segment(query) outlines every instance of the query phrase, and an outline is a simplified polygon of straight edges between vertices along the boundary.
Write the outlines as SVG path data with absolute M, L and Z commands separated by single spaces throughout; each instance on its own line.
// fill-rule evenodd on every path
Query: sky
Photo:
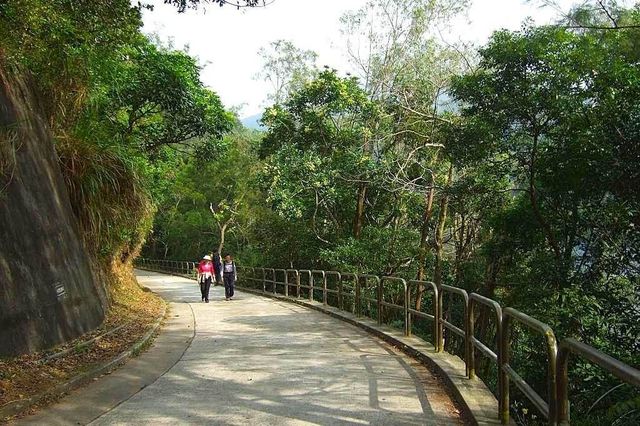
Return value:
M 352 71 L 345 54 L 345 42 L 340 33 L 339 19 L 346 11 L 359 9 L 367 0 L 275 0 L 269 7 L 239 10 L 229 6 L 208 5 L 179 14 L 173 6 L 163 4 L 161 0 L 154 0 L 154 11 L 145 11 L 143 15 L 144 33 L 155 35 L 164 43 L 187 51 L 198 59 L 202 67 L 201 78 L 205 85 L 216 91 L 227 108 L 240 108 L 240 118 L 263 112 L 265 105 L 265 96 L 271 86 L 255 77 L 263 65 L 257 53 L 259 49 L 278 39 L 290 40 L 299 48 L 312 50 L 318 53 L 318 63 L 320 67 L 326 65 L 344 73 Z M 463 40 L 480 46 L 485 43 L 493 31 L 503 29 L 518 30 L 525 19 L 530 18 L 537 24 L 553 21 L 555 11 L 521 0 L 473 0 L 466 17 L 459 18 L 442 35 L 450 41 Z M 567 7 L 571 4 L 571 0 L 560 0 L 560 4 Z

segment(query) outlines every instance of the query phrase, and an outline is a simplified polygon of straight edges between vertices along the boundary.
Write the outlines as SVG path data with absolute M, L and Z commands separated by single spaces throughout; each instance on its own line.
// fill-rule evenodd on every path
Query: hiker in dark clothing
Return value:
M 226 300 L 231 300 L 234 294 L 234 286 L 237 279 L 237 273 L 235 263 L 231 255 L 227 254 L 222 265 L 223 276 L 224 280 L 225 290 L 225 294 Z
M 216 285 L 223 285 L 222 274 L 222 260 L 220 255 L 218 251 L 215 251 L 213 255 L 213 261 L 215 268 L 216 273 L 215 276 Z

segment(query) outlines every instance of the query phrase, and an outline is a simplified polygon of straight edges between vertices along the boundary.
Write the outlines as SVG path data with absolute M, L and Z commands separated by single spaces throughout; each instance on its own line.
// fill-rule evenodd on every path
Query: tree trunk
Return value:
M 495 290 L 497 286 L 497 278 L 500 271 L 501 259 L 497 253 L 492 253 L 489 261 L 486 267 L 485 276 L 485 283 L 484 288 L 481 292 L 484 296 L 493 299 L 495 294 Z M 493 337 L 493 341 L 487 341 L 489 330 L 489 321 L 490 317 L 495 323 L 495 318 L 491 310 L 485 307 L 481 307 L 478 311 L 478 317 L 475 322 L 476 326 L 475 336 L 479 340 L 486 343 L 491 347 L 491 343 L 497 348 L 499 344 L 496 330 Z M 479 351 L 475 351 L 476 371 L 479 372 L 480 377 L 487 377 L 490 372 L 491 364 L 488 358 L 484 357 Z
M 534 135 L 533 144 L 529 166 L 529 196 L 534 216 L 541 227 L 544 235 L 554 254 L 558 269 L 557 273 L 560 274 L 563 269 L 563 259 L 559 244 L 550 225 L 545 219 L 541 211 L 539 204 L 537 188 L 536 189 L 535 180 L 537 171 L 536 166 L 539 137 L 538 135 Z M 565 277 L 557 277 L 563 279 Z
M 435 191 L 435 183 L 432 177 L 432 184 L 425 198 L 425 205 L 422 218 L 422 222 L 418 260 L 418 271 L 417 280 L 421 281 L 425 280 L 426 276 L 425 265 L 428 248 L 427 244 L 428 240 L 429 227 L 433 211 L 433 202 Z M 417 290 L 415 308 L 418 312 L 421 309 L 422 301 L 425 289 L 423 285 L 419 285 Z
M 225 238 L 225 234 L 228 227 L 231 222 L 232 219 L 228 219 L 220 228 L 220 242 L 218 248 L 218 252 L 222 257 L 222 253 L 224 248 Z
M 442 267 L 444 248 L 444 230 L 447 217 L 447 213 L 449 198 L 445 190 L 450 186 L 453 172 L 453 165 L 450 165 L 448 173 L 446 185 L 440 201 L 438 223 L 435 236 L 436 256 L 436 261 L 434 271 L 434 282 L 439 289 L 442 284 Z M 448 337 L 449 333 L 445 327 L 445 348 L 450 348 L 452 343 Z M 447 320 L 450 316 L 451 312 L 451 303 L 447 303 L 447 311 L 443 315 L 443 319 Z
M 362 229 L 364 224 L 365 210 L 365 203 L 366 197 L 367 187 L 366 183 L 361 183 L 358 189 L 356 211 L 354 219 L 354 238 L 359 239 L 361 235 Z
M 457 235 L 455 241 L 456 251 L 455 249 L 454 270 L 454 286 L 459 287 L 461 279 L 460 276 L 461 263 L 468 258 L 468 248 L 470 236 L 467 233 L 467 221 L 464 212 L 460 212 L 457 216 L 460 220 L 456 220 L 456 214 L 454 212 L 454 229 L 457 229 Z
M 444 235 L 444 230 L 447 217 L 447 213 L 449 198 L 445 191 L 440 199 L 440 207 L 438 221 L 435 238 L 436 254 L 436 261 L 434 273 L 434 282 L 439 288 L 442 283 L 442 265 L 443 257 Z M 453 172 L 453 165 L 450 165 L 447 178 L 446 187 L 448 188 L 451 184 Z

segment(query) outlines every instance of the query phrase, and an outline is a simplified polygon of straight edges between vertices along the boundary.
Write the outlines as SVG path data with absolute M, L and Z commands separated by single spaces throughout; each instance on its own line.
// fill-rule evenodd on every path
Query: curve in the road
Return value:
M 139 281 L 171 302 L 177 311 L 191 304 L 196 326 L 195 335 L 184 353 L 167 372 L 150 384 L 102 414 L 91 423 L 97 425 L 130 424 L 256 424 L 264 425 L 307 424 L 416 424 L 449 425 L 463 424 L 458 411 L 440 383 L 424 366 L 356 327 L 310 309 L 239 292 L 233 301 L 224 301 L 222 288 L 214 287 L 210 304 L 201 303 L 198 288 L 194 281 L 148 272 L 139 272 Z M 144 362 L 146 353 L 138 359 Z M 100 386 L 98 381 L 90 386 Z

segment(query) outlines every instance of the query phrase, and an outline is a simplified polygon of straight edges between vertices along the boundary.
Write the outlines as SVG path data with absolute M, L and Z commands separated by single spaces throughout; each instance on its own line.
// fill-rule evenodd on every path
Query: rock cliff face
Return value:
M 106 308 L 106 296 L 104 287 L 94 276 L 89 258 L 83 246 L 48 128 L 44 120 L 39 116 L 37 103 L 24 82 L 4 69 L 0 61 L 0 356 L 8 356 L 40 350 L 73 338 L 94 328 L 103 321 Z

